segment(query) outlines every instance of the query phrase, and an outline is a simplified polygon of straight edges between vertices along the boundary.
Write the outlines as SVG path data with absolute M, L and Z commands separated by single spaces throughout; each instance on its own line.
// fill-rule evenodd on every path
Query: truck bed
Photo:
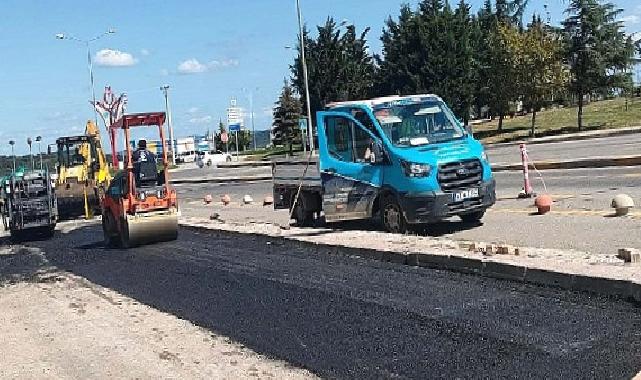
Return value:
M 272 171 L 274 186 L 287 187 L 291 186 L 296 187 L 300 185 L 302 179 L 302 186 L 307 189 L 312 188 L 321 188 L 321 181 L 318 163 L 318 157 L 312 157 L 306 172 L 305 171 L 307 164 L 307 159 L 299 159 L 279 160 L 272 162 Z M 302 177 L 305 172 L 305 178 Z
M 313 157 L 310 162 L 305 173 L 305 169 L 308 164 L 307 159 L 290 159 L 273 161 L 272 165 L 274 209 L 288 209 L 292 206 L 295 195 L 298 191 L 298 187 L 301 186 L 301 193 L 310 193 L 321 194 L 322 188 L 318 162 L 318 157 Z

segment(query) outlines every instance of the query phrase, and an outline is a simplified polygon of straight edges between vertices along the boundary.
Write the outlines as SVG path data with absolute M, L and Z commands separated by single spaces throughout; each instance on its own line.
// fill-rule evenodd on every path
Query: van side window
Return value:
M 326 129 L 329 153 L 335 158 L 347 162 L 368 162 L 371 151 L 372 139 L 370 135 L 356 123 L 346 118 L 337 116 L 326 119 Z
M 351 130 L 351 126 L 349 120 L 343 117 L 328 117 L 326 120 L 326 134 L 329 154 L 335 158 L 342 161 L 351 162 L 353 157 L 353 142 Z
M 351 112 L 354 118 L 359 122 L 366 128 L 375 136 L 379 136 L 376 128 L 373 122 L 367 113 L 363 110 L 358 108 L 354 108 Z

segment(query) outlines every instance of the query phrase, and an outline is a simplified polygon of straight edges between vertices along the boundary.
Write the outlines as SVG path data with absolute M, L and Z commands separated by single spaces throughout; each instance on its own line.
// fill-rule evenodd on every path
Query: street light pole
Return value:
M 173 128 L 170 109 L 168 91 L 170 86 L 166 84 L 160 87 L 161 91 L 163 91 L 165 99 L 166 110 L 168 127 L 169 127 L 170 141 L 171 148 L 172 164 L 176 166 L 176 161 L 174 143 L 174 139 Z
M 13 165 L 13 174 L 15 174 L 16 168 L 16 159 L 14 149 L 15 142 L 14 140 L 10 140 L 9 143 L 11 146 L 12 157 Z
M 92 101 L 92 106 L 94 113 L 94 117 L 95 125 L 98 126 L 98 116 L 96 108 L 96 99 L 94 82 L 93 65 L 91 55 L 90 43 L 99 39 L 106 35 L 115 33 L 115 29 L 111 28 L 105 32 L 93 38 L 85 40 L 75 37 L 71 35 L 67 35 L 63 33 L 56 34 L 56 39 L 63 40 L 72 40 L 84 44 L 87 50 L 87 59 L 90 82 Z
M 28 137 L 27 140 L 27 142 L 29 146 L 29 151 L 31 163 L 31 169 L 33 170 L 35 169 L 34 164 L 34 162 L 32 152 L 32 141 L 31 137 Z
M 43 170 L 43 164 L 42 155 L 41 144 L 42 138 L 41 136 L 37 136 L 36 138 L 36 142 L 38 142 L 39 157 L 40 163 L 40 170 Z
M 313 131 L 311 110 L 310 101 L 309 88 L 307 67 L 305 55 L 305 43 L 303 33 L 303 27 L 301 10 L 300 5 L 300 0 L 296 0 L 298 19 L 300 40 L 301 56 L 301 61 L 304 79 L 306 102 L 308 124 L 307 127 L 308 137 L 310 148 L 310 152 L 314 152 L 314 144 Z
M 253 89 L 248 90 L 249 91 L 250 113 L 250 119 L 252 131 L 253 145 L 253 150 L 256 151 L 257 149 L 257 145 L 255 129 L 254 118 L 253 99 L 254 91 L 260 89 L 257 87 Z M 247 88 L 242 88 L 243 92 L 247 91 Z

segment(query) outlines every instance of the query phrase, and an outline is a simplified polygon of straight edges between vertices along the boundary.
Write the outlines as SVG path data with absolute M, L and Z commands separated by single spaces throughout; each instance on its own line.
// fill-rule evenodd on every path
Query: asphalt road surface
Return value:
M 294 244 L 257 236 L 239 236 L 233 233 L 180 231 L 179 241 L 147 246 L 127 251 L 103 249 L 100 226 L 91 225 L 30 245 L 43 250 L 47 260 L 58 267 L 145 304 L 238 342 L 267 357 L 281 359 L 327 378 L 598 378 L 629 379 L 641 369 L 641 314 L 636 305 L 623 301 L 460 274 L 324 254 L 313 254 Z
M 609 137 L 563 142 L 540 144 L 532 144 L 528 146 L 528 151 L 530 159 L 534 161 L 562 159 L 581 158 L 601 156 L 637 155 L 641 154 L 641 133 Z M 516 143 L 512 146 L 488 147 L 488 154 L 492 163 L 513 163 L 521 161 L 519 147 Z
M 552 170 L 542 172 L 547 189 L 556 199 L 553 214 L 542 216 L 533 215 L 533 199 L 520 200 L 516 198 L 523 185 L 522 174 L 517 172 L 496 173 L 498 202 L 485 217 L 483 225 L 472 228 L 457 221 L 436 225 L 427 230 L 428 234 L 462 240 L 493 242 L 533 247 L 572 249 L 595 253 L 615 254 L 617 249 L 626 247 L 641 248 L 641 240 L 638 233 L 641 229 L 641 217 L 614 218 L 610 207 L 612 198 L 619 193 L 626 193 L 633 197 L 637 207 L 641 206 L 641 167 L 563 170 Z M 287 223 L 288 215 L 283 211 L 275 212 L 269 207 L 230 207 L 226 208 L 204 207 L 202 201 L 205 194 L 211 194 L 216 201 L 220 195 L 227 193 L 237 202 L 247 193 L 259 204 L 265 196 L 271 194 L 272 186 L 270 181 L 255 183 L 179 185 L 177 187 L 184 215 L 208 218 L 214 210 L 230 221 L 257 221 Z M 533 173 L 532 182 L 537 192 L 544 192 L 542 181 Z

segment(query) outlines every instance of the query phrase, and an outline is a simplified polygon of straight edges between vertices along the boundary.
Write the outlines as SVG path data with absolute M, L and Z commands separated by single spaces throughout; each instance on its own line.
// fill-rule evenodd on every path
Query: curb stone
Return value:
M 589 132 L 570 134 L 564 134 L 560 135 L 536 138 L 524 138 L 511 142 L 493 143 L 485 144 L 489 148 L 519 145 L 521 143 L 525 143 L 529 145 L 564 142 L 569 141 L 578 141 L 625 135 L 639 133 L 641 132 L 641 126 L 634 127 L 630 127 Z
M 511 264 L 494 261 L 487 258 L 474 258 L 452 255 L 410 252 L 406 253 L 379 250 L 374 248 L 349 247 L 337 245 L 299 240 L 295 237 L 281 236 L 274 236 L 253 232 L 240 232 L 217 229 L 211 225 L 190 222 L 180 221 L 181 227 L 198 232 L 207 231 L 230 237 L 242 236 L 265 240 L 272 245 L 276 244 L 281 249 L 307 249 L 317 254 L 334 254 L 349 257 L 359 257 L 370 260 L 449 271 L 536 285 L 590 293 L 606 296 L 634 300 L 641 303 L 641 284 L 636 282 L 560 272 L 532 267 Z
M 259 175 L 239 177 L 223 177 L 201 178 L 170 179 L 170 183 L 175 184 L 190 184 L 213 183 L 221 183 L 242 182 L 261 181 L 272 180 L 272 175 L 270 174 L 268 175 Z
M 641 155 L 634 155 L 632 156 L 617 156 L 595 157 L 584 158 L 553 161 L 540 161 L 531 163 L 539 170 L 564 169 L 595 168 L 600 168 L 616 166 L 637 166 L 641 165 Z M 492 172 L 514 171 L 523 170 L 523 163 L 498 163 L 496 164 L 491 164 Z

